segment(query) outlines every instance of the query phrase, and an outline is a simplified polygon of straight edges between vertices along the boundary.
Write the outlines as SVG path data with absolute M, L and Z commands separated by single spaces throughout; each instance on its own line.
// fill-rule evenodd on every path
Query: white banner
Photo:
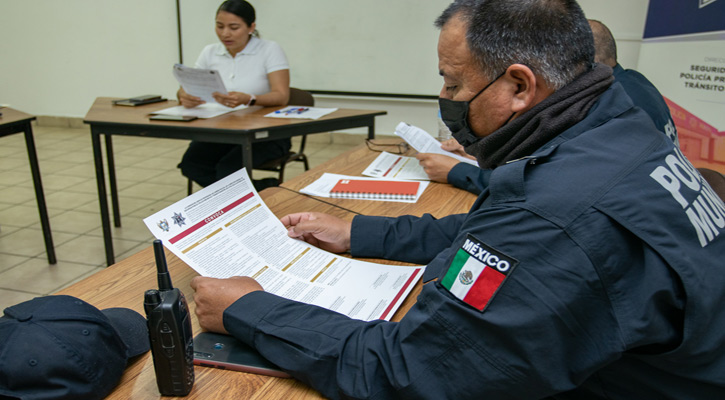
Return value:
M 725 173 L 725 107 L 725 0 L 650 0 L 643 42 L 641 47 L 638 68 L 659 90 L 668 101 L 678 132 L 681 148 L 685 154 L 695 166 L 710 168 Z

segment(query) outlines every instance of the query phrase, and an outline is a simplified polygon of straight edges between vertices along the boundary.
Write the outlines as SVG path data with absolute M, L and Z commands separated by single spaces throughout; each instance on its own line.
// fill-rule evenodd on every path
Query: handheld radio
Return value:
M 191 391 L 194 381 L 193 352 L 193 340 L 190 315 L 184 295 L 178 288 L 173 288 L 167 266 L 163 246 L 161 240 L 154 240 L 153 244 L 158 274 L 157 277 L 159 289 L 147 290 L 144 295 L 144 309 L 146 314 L 151 347 L 158 388 L 161 395 L 172 396 L 185 396 Z

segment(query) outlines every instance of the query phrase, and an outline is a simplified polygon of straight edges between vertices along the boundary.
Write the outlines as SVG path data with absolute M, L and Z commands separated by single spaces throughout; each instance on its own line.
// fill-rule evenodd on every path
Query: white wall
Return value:
M 619 63 L 624 67 L 636 69 L 639 57 L 639 50 L 644 29 L 649 0 L 578 0 L 587 17 L 587 18 L 601 20 L 612 32 L 617 43 Z
M 125 0 L 121 1 L 101 0 L 1 0 L 0 6 L 0 102 L 35 115 L 82 117 L 97 96 L 130 96 L 152 93 L 174 95 L 177 85 L 171 73 L 172 64 L 178 61 L 178 53 L 175 4 L 174 0 Z
M 0 82 L 0 102 L 35 115 L 83 117 L 97 96 L 127 97 L 150 93 L 173 97 L 177 87 L 171 73 L 171 66 L 179 60 L 175 4 L 175 0 L 34 0 L 1 0 L 0 5 Z M 636 68 L 648 0 L 579 0 L 588 18 L 600 19 L 609 26 L 618 42 L 620 61 L 626 68 Z M 388 115 L 377 120 L 376 131 L 382 134 L 391 133 L 398 122 L 405 121 L 432 132 L 436 130 L 437 102 L 430 100 L 404 100 L 334 96 L 316 96 L 318 106 L 387 110 Z M 207 26 L 213 36 L 213 16 L 195 15 L 198 24 Z M 185 63 L 192 64 L 197 54 L 184 54 Z M 392 54 L 389 60 L 374 60 L 379 63 L 396 62 Z M 399 28 L 405 30 L 405 16 L 401 16 Z M 182 24 L 192 24 L 187 13 Z M 433 75 L 437 69 L 434 64 L 430 69 Z M 399 76 L 402 81 L 411 77 Z
M 253 1 L 257 14 L 256 25 L 262 36 L 278 42 L 285 51 L 291 66 L 291 81 L 296 87 L 310 90 L 377 93 L 435 96 L 439 91 L 436 44 L 439 33 L 433 22 L 451 0 L 309 0 L 301 1 L 279 0 Z M 186 23 L 199 15 L 209 15 L 211 20 L 219 4 L 219 0 L 181 0 L 182 30 L 186 65 L 191 65 L 204 45 L 217 40 L 212 29 L 207 25 Z

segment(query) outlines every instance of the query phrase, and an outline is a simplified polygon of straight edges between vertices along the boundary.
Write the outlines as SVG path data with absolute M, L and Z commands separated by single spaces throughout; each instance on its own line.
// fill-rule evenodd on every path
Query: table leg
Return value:
M 252 178 L 252 171 L 253 167 L 252 156 L 252 143 L 250 138 L 246 134 L 241 145 L 242 157 L 243 162 L 243 166 L 246 170 L 251 180 Z
M 115 261 L 111 232 L 109 213 L 105 183 L 100 137 L 101 133 L 91 126 L 91 135 L 95 169 L 96 169 L 97 187 L 98 192 L 104 242 L 107 264 L 108 266 L 112 265 Z
M 108 169 L 110 192 L 111 190 L 111 198 L 114 220 L 114 227 L 121 227 L 121 220 L 116 177 L 115 170 L 115 162 L 112 141 L 112 135 L 105 135 L 106 152 Z
M 375 123 L 374 118 L 373 118 L 368 126 L 368 139 L 372 139 L 371 140 L 375 138 Z
M 40 219 L 43 232 L 47 256 L 49 264 L 55 264 L 57 263 L 50 226 L 44 194 L 38 160 L 33 138 L 31 122 L 28 122 L 24 129 L 26 145 L 31 169 Z

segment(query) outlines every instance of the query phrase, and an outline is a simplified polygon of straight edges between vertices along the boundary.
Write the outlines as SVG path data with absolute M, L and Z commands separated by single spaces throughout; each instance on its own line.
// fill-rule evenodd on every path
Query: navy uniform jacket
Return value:
M 658 130 L 664 133 L 675 143 L 679 145 L 676 129 L 668 107 L 661 94 L 653 84 L 643 75 L 635 70 L 629 69 L 625 69 L 618 63 L 613 69 L 613 73 L 615 80 L 621 84 L 636 106 L 640 107 L 649 115 Z
M 483 169 L 471 164 L 460 162 L 449 171 L 446 181 L 456 187 L 478 195 L 488 186 L 491 173 L 491 169 Z
M 620 83 L 635 105 L 643 109 L 652 120 L 658 130 L 663 133 L 679 146 L 677 132 L 668 107 L 661 94 L 647 78 L 636 70 L 625 69 L 618 63 L 613 69 L 614 80 Z M 447 181 L 454 186 L 479 195 L 488 184 L 490 171 L 465 163 L 458 163 L 448 172 Z
M 252 292 L 237 301 L 224 312 L 224 327 L 237 338 L 256 347 L 264 356 L 331 398 L 486 399 L 625 399 L 672 398 L 725 399 L 725 262 L 725 206 L 670 141 L 655 130 L 647 115 L 635 107 L 618 84 L 606 91 L 585 118 L 529 157 L 493 169 L 488 187 L 468 213 L 435 220 L 432 216 L 388 218 L 358 216 L 352 221 L 352 256 L 381 257 L 428 264 L 425 279 L 440 278 L 425 284 L 417 302 L 400 322 L 362 322 L 324 309 L 287 300 L 265 292 Z M 472 239 L 514 264 L 482 311 L 445 288 L 441 282 L 460 252 Z

